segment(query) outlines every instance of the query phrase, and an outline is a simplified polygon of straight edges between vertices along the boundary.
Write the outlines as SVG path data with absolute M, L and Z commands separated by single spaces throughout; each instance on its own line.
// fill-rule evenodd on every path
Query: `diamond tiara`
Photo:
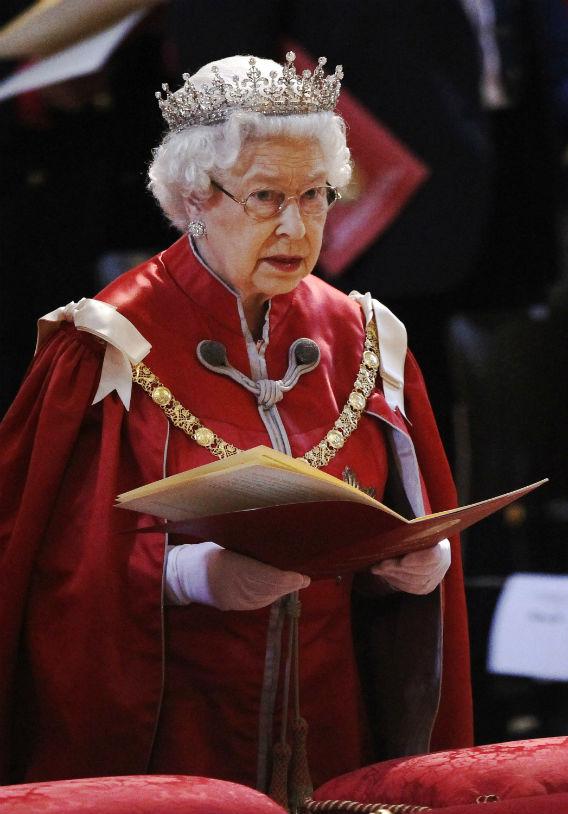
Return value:
M 235 110 L 256 112 L 269 116 L 313 113 L 333 110 L 338 100 L 343 74 L 342 66 L 338 65 L 334 73 L 326 76 L 322 68 L 328 60 L 321 56 L 314 71 L 304 70 L 299 76 L 293 64 L 297 55 L 290 50 L 286 55 L 286 64 L 282 66 L 281 76 L 273 69 L 266 78 L 256 66 L 256 58 L 249 57 L 250 67 L 243 78 L 234 75 L 231 82 L 221 79 L 218 67 L 213 65 L 211 69 L 212 78 L 209 84 L 198 89 L 192 84 L 189 73 L 183 74 L 184 85 L 173 93 L 167 84 L 161 85 L 165 96 L 159 90 L 156 94 L 159 106 L 170 130 L 176 132 L 193 125 L 207 125 L 225 121 L 230 113 Z

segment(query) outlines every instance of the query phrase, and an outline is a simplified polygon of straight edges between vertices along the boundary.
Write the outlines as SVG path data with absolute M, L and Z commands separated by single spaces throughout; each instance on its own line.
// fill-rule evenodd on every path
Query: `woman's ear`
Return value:
M 199 219 L 203 213 L 203 208 L 202 204 L 198 201 L 192 198 L 186 197 L 184 200 L 184 204 L 187 216 L 189 221 Z

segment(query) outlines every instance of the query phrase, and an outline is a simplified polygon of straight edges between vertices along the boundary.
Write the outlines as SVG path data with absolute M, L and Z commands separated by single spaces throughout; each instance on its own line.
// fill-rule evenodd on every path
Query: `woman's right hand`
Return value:
M 211 606 L 223 610 L 253 610 L 269 605 L 279 598 L 292 592 L 307 587 L 310 583 L 310 578 L 296 572 L 284 571 L 223 548 L 212 542 L 168 546 L 165 582 L 165 597 L 170 604 L 185 605 L 194 602 Z

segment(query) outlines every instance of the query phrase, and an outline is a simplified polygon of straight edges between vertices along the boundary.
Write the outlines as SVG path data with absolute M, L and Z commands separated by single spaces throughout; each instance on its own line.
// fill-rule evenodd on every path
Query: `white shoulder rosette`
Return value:
M 363 311 L 367 325 L 374 315 L 377 327 L 380 356 L 380 366 L 379 370 L 383 383 L 384 394 L 387 402 L 392 409 L 398 408 L 404 416 L 404 369 L 407 351 L 407 334 L 404 324 L 386 307 L 368 293 L 362 294 L 356 291 L 352 291 L 349 296 L 359 304 Z
M 52 333 L 57 330 L 62 322 L 73 322 L 76 328 L 89 333 L 107 342 L 99 384 L 92 404 L 99 402 L 107 395 L 116 390 L 127 411 L 130 405 L 132 382 L 131 364 L 138 364 L 150 352 L 151 346 L 129 320 L 117 311 L 115 306 L 95 299 L 83 298 L 76 303 L 73 301 L 47 314 L 38 320 L 36 352 Z

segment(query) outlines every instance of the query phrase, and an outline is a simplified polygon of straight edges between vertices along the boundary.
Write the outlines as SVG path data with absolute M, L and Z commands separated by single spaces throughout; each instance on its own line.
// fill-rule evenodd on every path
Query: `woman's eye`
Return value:
M 252 195 L 258 202 L 263 203 L 274 203 L 278 198 L 278 194 L 275 190 L 267 189 L 255 191 Z
M 319 193 L 319 189 L 317 188 L 310 188 L 302 193 L 302 197 L 306 200 L 314 200 L 318 197 Z

